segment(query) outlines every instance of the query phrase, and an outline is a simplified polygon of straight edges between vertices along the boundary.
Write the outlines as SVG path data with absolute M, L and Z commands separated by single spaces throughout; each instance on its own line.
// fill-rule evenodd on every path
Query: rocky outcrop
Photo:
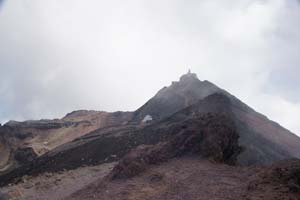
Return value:
M 38 156 L 34 150 L 33 148 L 29 147 L 20 147 L 22 148 L 18 148 L 14 153 L 14 157 L 17 162 L 21 165 L 26 164 L 32 161 L 36 158 L 38 157 Z
M 238 146 L 238 136 L 233 122 L 225 115 L 207 113 L 191 120 L 184 122 L 190 125 L 182 125 L 181 129 L 173 136 L 169 140 L 153 145 L 142 145 L 133 150 L 120 161 L 115 167 L 109 176 L 111 179 L 126 178 L 133 177 L 146 170 L 146 168 L 150 165 L 158 164 L 166 161 L 169 159 L 186 155 L 197 155 L 215 162 L 231 164 L 235 164 L 237 156 L 241 151 L 241 147 Z
M 294 159 L 292 160 L 288 160 L 279 162 L 274 164 L 269 167 L 261 167 L 257 169 L 258 173 L 253 176 L 251 181 L 249 182 L 247 194 L 247 199 L 252 200 L 284 200 L 298 200 L 300 196 L 300 159 Z

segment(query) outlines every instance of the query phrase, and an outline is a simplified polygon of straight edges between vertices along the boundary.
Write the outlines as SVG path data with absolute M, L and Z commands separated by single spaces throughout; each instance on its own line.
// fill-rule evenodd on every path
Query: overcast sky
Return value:
M 201 80 L 208 80 L 227 90 L 255 109 L 296 133 L 300 134 L 299 116 L 300 112 L 300 27 L 300 6 L 298 0 L 162 0 L 84 0 L 0 0 L 0 123 L 5 122 L 10 119 L 18 120 L 62 117 L 68 112 L 78 109 L 91 109 L 111 111 L 122 110 L 135 110 L 155 94 L 159 89 L 177 79 L 190 68 L 197 73 Z

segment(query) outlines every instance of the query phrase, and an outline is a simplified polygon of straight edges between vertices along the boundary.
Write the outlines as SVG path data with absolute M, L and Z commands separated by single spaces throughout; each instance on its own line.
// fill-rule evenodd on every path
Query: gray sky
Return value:
M 134 110 L 143 104 L 161 88 L 178 79 L 181 74 L 186 73 L 188 66 L 197 74 L 201 80 L 207 79 L 230 92 L 254 108 L 296 133 L 300 133 L 300 124 L 298 120 L 300 109 L 300 34 L 300 6 L 298 0 L 231 0 L 227 1 L 215 0 L 106 0 L 5 0 L 2 4 L 0 0 L 0 123 L 12 119 L 18 120 L 61 117 L 68 112 L 77 109 L 91 109 L 111 111 L 122 110 Z

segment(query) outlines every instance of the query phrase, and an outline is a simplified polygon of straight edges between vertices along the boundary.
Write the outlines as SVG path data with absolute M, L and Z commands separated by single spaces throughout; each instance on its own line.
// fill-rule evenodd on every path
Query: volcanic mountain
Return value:
M 275 196 L 283 194 L 287 190 L 291 190 L 291 195 L 284 197 L 292 199 L 300 194 L 300 180 L 292 177 L 299 176 L 300 168 L 299 160 L 288 161 L 284 164 L 280 163 L 270 167 L 262 167 L 278 161 L 300 157 L 300 139 L 294 134 L 254 110 L 232 95 L 208 81 L 200 81 L 195 74 L 189 72 L 181 77 L 178 82 L 173 82 L 171 86 L 162 89 L 139 109 L 134 112 L 124 113 L 120 112 L 107 114 L 113 123 L 101 121 L 108 118 L 98 118 L 102 115 L 94 111 L 84 111 L 71 113 L 61 120 L 25 122 L 11 122 L 0 128 L 3 143 L 7 144 L 8 135 L 13 138 L 17 137 L 18 133 L 28 132 L 33 127 L 39 131 L 35 133 L 33 138 L 38 138 L 43 134 L 47 135 L 44 140 L 40 139 L 39 143 L 59 138 L 63 139 L 67 134 L 69 139 L 62 140 L 47 151 L 40 155 L 35 155 L 30 151 L 26 150 L 22 155 L 29 158 L 0 176 L 0 186 L 6 186 L 0 192 L 14 191 L 27 186 L 27 182 L 34 185 L 41 181 L 48 185 L 49 172 L 53 177 L 60 177 L 61 185 L 65 189 L 55 198 L 51 194 L 50 190 L 35 190 L 33 195 L 31 187 L 26 191 L 31 191 L 30 200 L 37 194 L 42 195 L 42 199 L 95 199 L 176 199 L 175 188 L 182 187 L 187 189 L 178 189 L 178 196 L 189 196 L 193 199 L 209 192 L 203 199 L 221 199 L 209 189 L 209 181 L 219 177 L 221 182 L 219 190 L 228 198 L 235 199 L 261 199 L 261 187 L 269 188 Z M 32 140 L 22 139 L 10 139 L 16 141 L 15 145 L 6 145 L 6 147 L 16 146 L 11 152 L 15 155 L 20 155 L 17 149 L 19 140 L 26 147 L 34 146 Z M 91 123 L 95 117 L 99 119 L 97 125 L 83 129 L 77 129 L 77 123 Z M 68 173 L 73 173 L 78 179 L 77 187 L 68 185 Z M 87 171 L 91 174 L 98 174 L 99 178 L 84 179 L 82 174 Z M 61 130 L 62 127 L 71 127 L 71 131 L 64 135 L 52 130 Z M 209 176 L 203 179 L 203 183 L 199 182 L 199 174 Z M 207 185 L 208 192 L 198 187 Z M 279 168 L 283 170 L 280 176 L 276 174 Z M 236 190 L 236 193 L 223 192 L 228 190 Z M 9 183 L 18 183 L 13 186 L 7 186 Z M 94 171 L 95 166 L 101 175 Z M 259 164 L 259 168 L 251 167 Z M 273 195 L 268 197 L 273 200 Z M 112 168 L 103 167 L 108 165 Z M 186 191 L 192 192 L 187 195 Z M 136 183 L 137 187 L 131 185 Z M 276 192 L 277 187 L 281 188 Z M 29 124 L 31 128 L 27 129 Z M 47 125 L 45 129 L 41 128 Z
M 270 120 L 263 115 L 257 112 L 242 102 L 232 95 L 208 81 L 201 81 L 198 79 L 196 74 L 189 72 L 181 77 L 179 82 L 173 82 L 171 86 L 162 89 L 151 99 L 134 113 L 133 117 L 133 121 L 140 121 L 147 115 L 151 116 L 153 120 L 158 121 L 167 117 L 185 108 L 194 104 L 212 94 L 217 93 L 227 96 L 230 102 L 227 108 L 234 116 L 235 121 L 240 137 L 239 144 L 244 147 L 244 151 L 239 157 L 239 161 L 241 164 L 248 165 L 259 163 L 270 163 L 277 160 L 285 159 L 291 157 L 300 157 L 300 138 L 275 122 Z

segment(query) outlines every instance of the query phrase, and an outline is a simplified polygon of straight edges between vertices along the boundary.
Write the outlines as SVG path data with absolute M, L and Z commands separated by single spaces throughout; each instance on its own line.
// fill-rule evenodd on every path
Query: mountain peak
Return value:
M 180 77 L 180 82 L 184 82 L 192 80 L 199 80 L 196 73 L 192 73 L 190 69 L 189 68 L 188 72 Z
M 219 88 L 213 84 L 207 81 L 200 81 L 195 73 L 193 73 L 189 70 L 187 74 L 185 74 L 180 77 L 180 81 L 174 81 L 170 86 L 162 88 L 158 93 L 145 104 L 137 110 L 134 114 L 133 121 L 138 122 L 142 121 L 145 117 L 145 116 L 149 115 L 152 117 L 153 121 L 157 121 L 169 116 L 178 111 L 191 105 L 196 103 L 200 100 L 212 94 L 217 92 L 222 93 L 223 91 Z

